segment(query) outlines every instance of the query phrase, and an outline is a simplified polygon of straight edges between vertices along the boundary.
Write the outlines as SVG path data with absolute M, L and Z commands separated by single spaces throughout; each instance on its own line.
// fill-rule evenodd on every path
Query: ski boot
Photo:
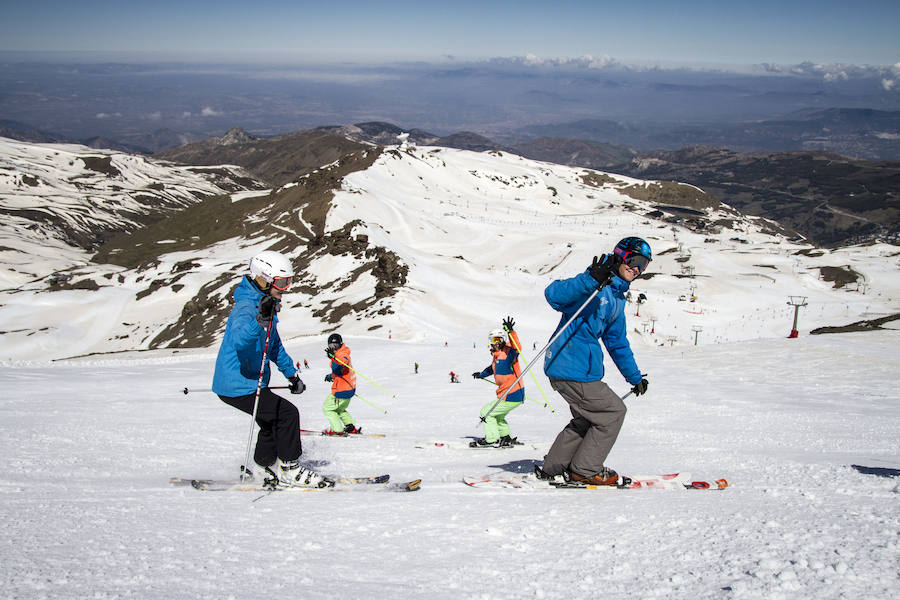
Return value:
M 500 437 L 499 444 L 500 447 L 510 447 L 518 445 L 524 445 L 518 441 L 516 437 L 512 437 L 508 435 Z
M 485 448 L 490 447 L 497 448 L 501 447 L 500 441 L 499 439 L 493 442 L 489 442 L 484 438 L 479 438 L 474 441 L 470 442 L 469 447 L 474 448 Z
M 279 483 L 287 486 L 320 488 L 331 487 L 335 485 L 334 481 L 300 464 L 297 460 L 282 463 L 279 468 L 278 479 Z
M 571 471 L 567 471 L 567 478 L 569 482 L 580 485 L 617 486 L 619 482 L 619 476 L 615 471 L 604 466 L 600 472 L 594 475 L 590 476 L 581 475 Z
M 361 434 L 362 432 L 361 428 L 357 428 L 354 424 L 349 424 L 344 427 L 343 433 L 348 434 Z

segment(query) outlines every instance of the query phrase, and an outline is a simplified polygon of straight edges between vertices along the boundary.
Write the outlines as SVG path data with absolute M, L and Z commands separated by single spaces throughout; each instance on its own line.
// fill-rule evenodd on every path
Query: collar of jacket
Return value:
M 235 301 L 245 300 L 249 300 L 256 304 L 265 294 L 246 274 L 236 288 L 234 294 Z

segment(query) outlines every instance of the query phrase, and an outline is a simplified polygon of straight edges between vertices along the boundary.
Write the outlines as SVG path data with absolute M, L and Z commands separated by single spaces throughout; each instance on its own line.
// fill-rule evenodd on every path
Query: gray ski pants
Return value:
M 568 402 L 573 418 L 565 428 L 559 433 L 544 460 L 542 470 L 550 475 L 560 475 L 569 470 L 588 477 L 600 472 L 622 426 L 627 409 L 620 397 L 601 381 L 583 383 L 574 381 L 551 379 L 551 386 Z

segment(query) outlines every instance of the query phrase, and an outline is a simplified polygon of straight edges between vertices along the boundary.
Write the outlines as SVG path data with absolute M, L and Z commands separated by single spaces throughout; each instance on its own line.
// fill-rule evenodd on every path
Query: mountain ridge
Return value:
M 881 275 L 891 262 L 873 262 L 870 255 L 890 252 L 884 248 L 819 251 L 793 240 L 777 223 L 741 214 L 692 185 L 641 180 L 619 175 L 534 161 L 501 151 L 476 152 L 447 148 L 409 145 L 386 147 L 357 143 L 356 150 L 277 187 L 262 190 L 243 187 L 202 198 L 160 220 L 143 225 L 104 242 L 96 252 L 54 251 L 55 263 L 20 252 L 21 267 L 39 274 L 9 289 L 0 310 L 0 331 L 19 356 L 46 356 L 50 348 L 64 349 L 66 356 L 100 351 L 207 348 L 221 335 L 234 286 L 246 271 L 248 258 L 264 248 L 282 251 L 292 260 L 298 275 L 283 308 L 282 339 L 304 338 L 339 329 L 345 335 L 388 337 L 408 341 L 453 337 L 484 322 L 486 316 L 513 311 L 522 317 L 524 326 L 552 327 L 552 317 L 534 295 L 549 279 L 581 272 L 594 255 L 625 235 L 642 234 L 654 247 L 655 261 L 635 289 L 651 300 L 639 312 L 660 319 L 652 335 L 650 326 L 637 334 L 648 344 L 682 340 L 688 317 L 741 323 L 717 334 L 711 341 L 758 336 L 777 329 L 778 311 L 744 322 L 728 307 L 727 294 L 806 293 L 824 308 L 814 319 L 815 324 L 829 325 L 848 282 L 876 287 L 878 295 L 891 293 L 893 278 Z M 179 173 L 216 172 L 224 166 L 192 167 L 109 155 L 108 165 L 89 148 L 16 146 L 14 152 L 34 154 L 38 159 L 22 163 L 29 169 L 57 151 L 60 173 L 84 162 L 63 153 L 87 158 L 111 195 L 135 164 L 159 181 L 169 169 Z M 2 180 L 7 192 L 25 198 L 33 173 L 21 172 Z M 2 230 L 7 251 L 22 244 L 17 230 Z M 77 306 L 97 306 L 76 320 L 70 318 Z M 38 297 L 45 308 L 38 314 L 19 309 L 32 305 Z M 698 295 L 702 304 L 679 305 Z M 884 300 L 868 299 L 879 312 Z M 86 167 L 79 166 L 75 174 L 83 178 Z

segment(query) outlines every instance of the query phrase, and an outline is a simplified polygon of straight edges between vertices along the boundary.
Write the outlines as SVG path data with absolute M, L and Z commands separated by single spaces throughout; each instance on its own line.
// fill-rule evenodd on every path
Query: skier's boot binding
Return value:
M 357 428 L 354 424 L 347 424 L 344 429 L 343 432 L 347 434 L 361 434 L 362 432 L 361 428 Z
M 516 438 L 508 435 L 505 435 L 500 438 L 499 443 L 499 447 L 509 447 L 522 444 Z
M 581 484 L 590 485 L 614 486 L 618 485 L 619 476 L 615 471 L 604 466 L 600 472 L 594 475 L 590 476 L 581 475 L 571 471 L 568 472 L 568 478 L 570 482 Z
M 501 446 L 499 439 L 493 442 L 489 442 L 484 438 L 478 438 L 476 441 L 470 442 L 469 446 L 474 448 L 479 447 L 492 447 L 496 448 Z
M 343 431 L 336 431 L 329 429 L 322 431 L 322 435 L 329 436 L 340 436 L 342 437 L 347 435 L 348 434 Z
M 290 461 L 281 464 L 280 468 L 279 479 L 281 483 L 291 486 L 322 488 L 334 486 L 335 482 L 312 470 L 302 466 L 298 461 Z
M 536 478 L 540 480 L 547 481 L 553 480 L 555 477 L 545 472 L 539 465 L 535 464 L 534 467 L 534 473 Z

